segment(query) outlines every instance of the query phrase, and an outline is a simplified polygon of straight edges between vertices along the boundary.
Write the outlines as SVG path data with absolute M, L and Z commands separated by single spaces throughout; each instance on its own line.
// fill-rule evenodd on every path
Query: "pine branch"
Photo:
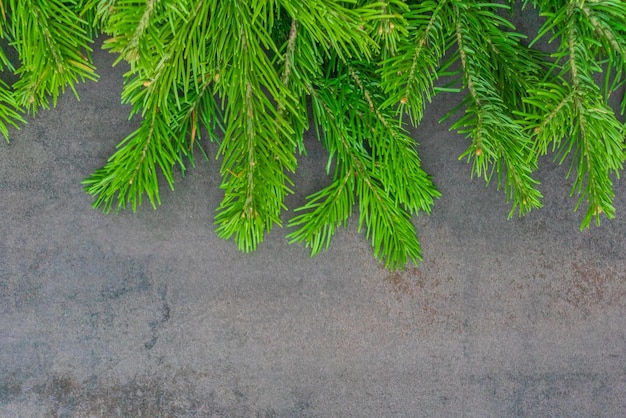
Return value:
M 9 126 L 19 129 L 20 124 L 26 122 L 22 116 L 23 110 L 18 101 L 14 92 L 4 80 L 0 80 L 0 131 L 8 143 L 9 139 Z M 0 38 L 5 39 L 10 35 L 7 32 L 7 17 L 5 8 L 0 0 Z M 14 71 L 13 65 L 6 55 L 4 50 L 0 46 L 0 72 L 5 70 Z
M 22 116 L 23 111 L 20 105 L 17 101 L 14 93 L 4 81 L 0 80 L 0 131 L 8 143 L 9 139 L 9 126 L 19 129 L 20 124 L 25 122 Z
M 401 117 L 405 112 L 409 114 L 413 125 L 419 124 L 423 115 L 426 100 L 430 102 L 434 93 L 434 82 L 437 78 L 441 60 L 449 47 L 451 30 L 451 9 L 449 1 L 424 1 L 411 6 L 406 15 L 408 36 L 399 44 L 397 53 L 383 60 L 380 69 L 382 89 L 389 96 L 382 105 L 383 108 L 398 106 L 398 113 Z
M 10 0 L 9 4 L 11 27 L 11 37 L 15 40 L 11 43 L 16 49 L 22 62 L 16 73 L 21 77 L 14 85 L 17 102 L 34 113 L 41 107 L 48 108 L 48 98 L 51 97 L 55 106 L 59 95 L 64 92 L 66 86 L 69 86 L 76 96 L 75 84 L 80 81 L 97 79 L 94 67 L 88 55 L 91 50 L 90 45 L 92 41 L 87 32 L 87 23 L 80 18 L 78 8 L 59 0 Z
M 211 91 L 212 80 L 206 80 L 199 92 L 188 96 L 188 100 L 182 103 L 180 111 L 175 117 L 167 117 L 157 109 L 153 111 L 148 111 L 140 127 L 119 144 L 117 152 L 112 156 L 104 167 L 96 171 L 83 182 L 88 193 L 95 197 L 93 206 L 101 208 L 105 212 L 109 212 L 116 202 L 116 212 L 130 205 L 134 212 L 141 205 L 145 193 L 154 209 L 160 202 L 158 172 L 164 176 L 170 188 L 174 189 L 174 165 L 178 164 L 183 174 L 185 170 L 183 155 L 193 164 L 193 146 L 199 143 L 201 120 L 213 141 L 217 139 L 212 136 L 216 128 L 220 112 Z M 170 97 L 170 107 L 174 106 L 176 98 Z M 134 83 L 143 86 L 138 78 Z
M 510 26 L 508 22 L 496 14 L 494 8 L 505 7 L 497 4 L 490 5 L 465 3 L 463 11 L 455 5 L 455 31 L 459 58 L 464 75 L 464 80 L 468 93 L 464 101 L 466 106 L 465 115 L 451 127 L 469 135 L 472 139 L 472 144 L 460 158 L 466 157 L 472 160 L 472 174 L 484 178 L 488 184 L 495 171 L 498 177 L 498 187 L 503 186 L 507 201 L 513 201 L 510 217 L 518 207 L 520 216 L 533 208 L 540 207 L 542 195 L 536 188 L 537 181 L 530 176 L 536 168 L 536 160 L 529 158 L 531 146 L 530 139 L 520 126 L 515 123 L 497 84 L 500 65 L 491 61 L 494 56 L 489 53 L 495 51 L 497 56 L 508 50 L 507 56 L 513 56 L 516 50 L 523 47 L 515 42 L 515 38 L 502 33 L 498 26 Z M 513 68 L 506 71 L 509 75 L 517 73 L 528 73 L 524 63 L 517 60 L 505 63 Z M 514 103 L 520 99 L 511 99 L 505 100 Z
M 116 20 L 109 30 L 113 36 L 108 47 L 121 53 L 131 54 L 135 61 L 127 75 L 122 95 L 122 102 L 133 105 L 132 114 L 139 113 L 145 118 L 141 127 L 120 144 L 116 153 L 104 168 L 97 171 L 85 180 L 86 190 L 96 198 L 94 205 L 108 212 L 116 199 L 118 209 L 130 204 L 134 211 L 140 203 L 144 192 L 153 206 L 160 202 L 158 181 L 147 181 L 144 173 L 157 177 L 157 164 L 169 185 L 173 189 L 173 167 L 177 162 L 184 174 L 185 167 L 182 157 L 186 156 L 193 165 L 193 147 L 199 134 L 202 120 L 211 138 L 221 118 L 214 96 L 214 85 L 217 78 L 215 60 L 198 62 L 199 57 L 206 55 L 204 42 L 198 42 L 199 38 L 208 37 L 212 28 L 208 23 L 210 3 L 199 1 L 167 4 L 167 11 L 178 18 L 186 13 L 188 18 L 159 26 L 159 22 L 170 20 L 167 15 L 151 20 L 149 24 L 154 26 L 143 27 L 155 11 L 148 13 L 145 9 L 138 20 L 134 13 L 124 16 L 125 7 L 134 12 L 132 5 L 125 2 L 116 3 Z M 134 40 L 119 34 L 125 30 L 142 36 Z M 165 6 L 161 3 L 149 7 Z
M 372 93 L 366 86 L 364 73 L 358 74 L 354 68 L 338 66 L 339 76 L 310 91 L 314 112 L 314 119 L 324 133 L 322 139 L 330 154 L 328 169 L 332 165 L 331 160 L 336 156 L 334 179 L 330 185 L 309 197 L 309 203 L 296 211 L 308 211 L 291 219 L 290 225 L 300 228 L 289 236 L 290 242 L 305 242 L 315 254 L 328 246 L 336 227 L 345 224 L 351 213 L 357 197 L 359 202 L 359 230 L 365 227 L 374 248 L 374 254 L 390 268 L 400 268 L 409 260 L 416 262 L 422 255 L 409 214 L 421 210 L 429 211 L 435 197 L 439 195 L 426 175 L 419 166 L 419 160 L 408 137 L 404 136 L 390 118 L 378 110 L 380 98 Z M 344 99 L 353 104 L 349 112 L 342 106 Z M 366 143 L 372 148 L 370 152 L 364 147 Z
M 615 36 L 616 31 L 623 31 L 626 27 L 624 14 L 615 10 L 620 8 L 625 11 L 624 5 L 608 4 L 599 7 L 573 2 L 546 13 L 547 20 L 540 32 L 541 36 L 553 30 L 552 40 L 560 36 L 561 42 L 553 55 L 555 59 L 552 70 L 560 84 L 547 81 L 539 85 L 525 101 L 534 107 L 534 111 L 520 114 L 536 139 L 534 150 L 535 155 L 544 155 L 552 144 L 552 151 L 557 150 L 561 163 L 572 153 L 572 160 L 568 174 L 576 173 L 571 192 L 579 195 L 576 210 L 585 202 L 587 209 L 580 228 L 588 227 L 593 219 L 599 224 L 602 212 L 610 219 L 614 217 L 615 211 L 613 204 L 614 195 L 611 174 L 618 177 L 626 159 L 625 126 L 617 120 L 607 101 L 611 87 L 604 95 L 594 79 L 594 75 L 603 72 L 598 63 L 607 55 L 616 75 L 612 84 L 605 80 L 605 85 L 619 86 L 623 73 L 623 59 L 616 56 L 626 43 L 623 38 Z
M 421 169 L 419 157 L 415 149 L 415 141 L 401 128 L 394 126 L 389 115 L 384 114 L 380 104 L 386 98 L 381 94 L 376 92 L 378 80 L 370 78 L 363 74 L 370 83 L 365 85 L 353 67 L 348 65 L 348 72 L 358 87 L 369 108 L 369 113 L 362 109 L 363 115 L 368 115 L 373 119 L 365 123 L 371 128 L 369 134 L 363 131 L 363 137 L 367 139 L 370 147 L 374 171 L 389 195 L 393 197 L 395 204 L 404 206 L 412 215 L 422 211 L 429 213 L 435 198 L 440 197 L 439 193 L 432 184 L 429 176 Z
M 277 50 L 270 35 L 273 12 L 271 8 L 243 8 L 232 5 L 221 8 L 220 22 L 229 22 L 228 33 L 238 33 L 237 41 L 225 44 L 226 50 L 221 52 L 229 59 L 223 63 L 220 77 L 221 95 L 227 98 L 225 114 L 226 130 L 224 139 L 220 146 L 220 152 L 223 156 L 221 172 L 223 179 L 221 186 L 226 192 L 216 214 L 217 232 L 223 239 L 233 236 L 239 248 L 244 251 L 253 251 L 263 239 L 265 232 L 270 231 L 275 223 L 281 225 L 280 214 L 285 207 L 284 198 L 290 191 L 291 182 L 284 171 L 294 171 L 296 166 L 294 132 L 284 116 L 285 110 L 295 113 L 296 100 L 283 83 L 263 49 Z M 270 99 L 280 102 L 276 106 Z
M 340 2 L 333 0 L 316 0 L 314 1 L 281 1 L 280 5 L 285 9 L 291 18 L 296 19 L 328 56 L 336 54 L 343 59 L 352 58 L 358 58 L 371 59 L 373 51 L 377 50 L 378 46 L 365 31 L 365 24 L 373 20 L 377 22 L 380 17 L 380 3 L 372 3 L 359 7 L 344 7 L 350 2 Z
M 117 152 L 112 156 L 104 167 L 94 172 L 90 177 L 83 181 L 86 191 L 96 197 L 93 207 L 101 207 L 106 214 L 111 210 L 113 203 L 117 201 L 116 212 L 130 204 L 134 212 L 142 202 L 145 193 L 154 208 L 160 203 L 158 180 L 156 167 L 158 166 L 172 189 L 173 187 L 173 175 L 172 168 L 175 163 L 180 161 L 180 155 L 168 139 L 173 136 L 168 123 L 155 111 L 142 121 L 141 127 L 132 133 L 119 144 Z

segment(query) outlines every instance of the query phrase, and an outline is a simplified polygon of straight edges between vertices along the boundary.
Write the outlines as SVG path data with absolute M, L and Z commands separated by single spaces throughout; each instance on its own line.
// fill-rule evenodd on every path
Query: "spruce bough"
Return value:
M 220 237 L 233 239 L 242 251 L 253 251 L 275 224 L 280 226 L 286 196 L 293 192 L 290 177 L 297 169 L 297 156 L 304 153 L 303 134 L 312 128 L 329 153 L 327 170 L 333 181 L 312 195 L 290 221 L 289 241 L 310 245 L 313 255 L 328 246 L 337 226 L 345 225 L 357 205 L 359 229 L 365 229 L 376 256 L 391 270 L 422 259 L 412 217 L 420 212 L 429 213 L 439 193 L 421 166 L 415 140 L 406 131 L 407 124 L 419 125 L 426 105 L 439 91 L 453 91 L 463 96 L 461 107 L 450 109 L 454 129 L 468 137 L 468 149 L 459 157 L 471 162 L 471 174 L 490 182 L 494 177 L 512 206 L 510 216 L 540 207 L 542 196 L 533 177 L 540 157 L 551 152 L 560 163 L 571 160 L 569 173 L 574 179 L 572 194 L 579 196 L 575 208 L 585 209 L 580 228 L 615 216 L 613 179 L 619 176 L 626 158 L 625 125 L 617 117 L 626 110 L 624 91 L 626 64 L 626 2 L 622 0 L 533 0 L 522 5 L 535 8 L 545 21 L 534 39 L 526 39 L 511 22 L 513 2 L 482 2 L 471 0 L 412 1 L 262 0 L 75 0 L 0 0 L 0 36 L 5 39 L 3 48 L 15 49 L 20 62 L 13 62 L 0 49 L 0 67 L 19 76 L 13 85 L 0 82 L 0 131 L 8 140 L 9 126 L 19 127 L 25 112 L 33 114 L 80 81 L 98 79 L 90 55 L 93 38 L 104 33 L 105 47 L 131 68 L 125 75 L 122 102 L 132 105 L 131 115 L 141 115 L 141 126 L 121 142 L 106 164 L 84 180 L 85 190 L 95 198 L 94 206 L 107 212 L 130 206 L 135 211 L 145 198 L 155 207 L 160 203 L 158 178 L 161 174 L 173 189 L 175 167 L 184 172 L 209 139 L 219 144 L 223 197 L 215 217 Z M 549 53 L 534 48 L 538 42 L 549 41 Z M 610 97 L 617 94 L 618 110 L 608 105 Z

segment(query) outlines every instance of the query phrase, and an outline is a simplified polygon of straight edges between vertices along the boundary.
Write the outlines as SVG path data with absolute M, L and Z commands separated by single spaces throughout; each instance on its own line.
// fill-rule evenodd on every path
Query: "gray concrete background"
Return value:
M 623 181 L 615 183 L 617 219 L 579 233 L 581 214 L 575 213 L 565 169 L 544 159 L 538 175 L 546 206 L 522 218 L 506 219 L 509 210 L 502 193 L 469 176 L 469 165 L 457 160 L 468 142 L 435 121 L 450 107 L 450 97 L 440 96 L 429 108 L 422 126 L 415 131 L 424 165 L 443 194 L 430 217 L 420 216 L 415 221 L 423 247 L 424 262 L 392 274 L 376 264 L 368 241 L 352 225 L 336 234 L 330 250 L 311 260 L 307 249 L 285 243 L 286 229 L 275 229 L 255 254 L 240 254 L 232 242 L 222 241 L 214 234 L 213 215 L 221 197 L 214 145 L 209 146 L 211 161 L 198 160 L 198 166 L 177 182 L 175 193 L 163 188 L 162 205 L 156 212 L 146 205 L 135 214 L 104 215 L 90 207 L 91 199 L 81 189 L 80 180 L 105 163 L 119 141 L 137 126 L 137 121 L 127 121 L 128 107 L 119 105 L 123 68 L 109 69 L 114 57 L 100 50 L 94 54 L 102 80 L 79 86 L 80 101 L 66 93 L 54 110 L 42 112 L 0 147 L 0 373 L 0 417 L 190 417 L 219 416 L 324 417 L 329 416 L 626 417 L 626 192 Z M 327 180 L 323 171 L 326 154 L 312 137 L 307 140 L 310 156 L 302 159 L 295 179 L 297 193 L 287 201 L 292 209 Z

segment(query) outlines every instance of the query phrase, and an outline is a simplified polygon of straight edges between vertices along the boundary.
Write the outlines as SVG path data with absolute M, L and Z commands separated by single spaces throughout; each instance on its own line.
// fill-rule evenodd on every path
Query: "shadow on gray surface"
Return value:
M 468 143 L 435 122 L 449 105 L 441 96 L 428 109 L 423 125 L 415 131 L 424 165 L 443 194 L 430 217 L 420 216 L 415 220 L 424 251 L 424 263 L 393 274 L 377 266 L 365 236 L 357 234 L 354 223 L 336 235 L 330 250 L 311 260 L 305 247 L 286 245 L 286 230 L 275 229 L 256 253 L 244 255 L 214 234 L 213 215 L 221 196 L 214 146 L 209 146 L 210 161 L 200 160 L 184 179 L 178 179 L 175 193 L 163 188 L 162 207 L 107 216 L 90 208 L 91 200 L 81 189 L 80 181 L 105 162 L 119 140 L 135 128 L 137 121 L 127 121 L 128 108 L 119 104 L 122 68 L 109 69 L 113 58 L 100 50 L 94 54 L 103 79 L 80 87 L 80 102 L 70 95 L 63 96 L 56 109 L 38 114 L 0 150 L 0 234 L 0 416 L 280 416 L 626 416 L 626 220 L 624 183 L 616 182 L 618 219 L 579 233 L 580 214 L 574 213 L 564 169 L 546 160 L 538 175 L 546 206 L 522 218 L 506 219 L 509 209 L 501 192 L 469 177 L 469 166 L 456 160 Z M 309 158 L 303 158 L 295 180 L 298 193 L 287 202 L 292 209 L 325 180 L 323 151 L 313 138 L 308 138 Z

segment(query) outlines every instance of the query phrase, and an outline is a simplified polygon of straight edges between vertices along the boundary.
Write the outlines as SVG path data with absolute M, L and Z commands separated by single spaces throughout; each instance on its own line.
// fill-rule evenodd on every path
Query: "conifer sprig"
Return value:
M 421 210 L 429 212 L 435 198 L 439 196 L 430 179 L 421 169 L 414 142 L 393 121 L 392 117 L 379 110 L 381 97 L 375 94 L 375 79 L 370 79 L 366 73 L 358 73 L 351 67 L 338 64 L 336 70 L 339 74 L 311 92 L 314 120 L 320 128 L 321 139 L 331 155 L 326 170 L 334 169 L 333 180 L 330 185 L 309 197 L 309 203 L 296 211 L 307 211 L 291 219 L 290 226 L 299 228 L 288 236 L 292 242 L 305 242 L 314 255 L 328 246 L 337 226 L 345 226 L 357 200 L 359 211 L 359 230 L 364 227 L 372 243 L 375 256 L 385 263 L 388 268 L 400 268 L 410 260 L 416 263 L 421 257 L 421 250 L 410 215 Z M 353 105 L 348 113 L 343 105 L 346 99 Z
M 485 179 L 489 183 L 495 171 L 498 179 L 498 187 L 503 186 L 507 200 L 513 202 L 510 217 L 518 207 L 521 215 L 533 208 L 540 207 L 542 195 L 536 188 L 537 181 L 531 177 L 536 167 L 535 161 L 529 157 L 531 146 L 530 138 L 514 120 L 512 111 L 508 106 L 520 101 L 519 96 L 527 84 L 539 76 L 531 70 L 538 70 L 537 66 L 529 68 L 517 52 L 520 48 L 517 34 L 506 33 L 502 28 L 514 29 L 512 25 L 497 13 L 497 9 L 506 7 L 499 4 L 490 4 L 465 2 L 462 6 L 454 5 L 455 31 L 459 59 L 467 94 L 464 100 L 465 113 L 451 128 L 470 135 L 473 144 L 460 157 L 472 160 L 472 173 Z M 515 74 L 527 77 L 525 81 L 503 88 L 502 84 L 507 82 Z
M 9 140 L 9 131 L 8 127 L 11 126 L 15 128 L 19 128 L 20 124 L 25 122 L 22 116 L 23 109 L 12 89 L 4 80 L 0 80 L 0 131 L 7 141 Z M 7 15 L 4 5 L 0 0 L 0 39 L 5 39 L 9 38 L 10 29 L 7 28 Z M 13 63 L 7 57 L 4 50 L 0 46 L 0 71 L 5 71 L 5 69 L 11 71 L 15 70 Z
M 523 100 L 534 108 L 527 112 L 520 112 L 521 121 L 535 137 L 534 155 L 545 155 L 549 150 L 556 151 L 561 163 L 571 154 L 571 164 L 567 175 L 574 174 L 572 193 L 580 195 L 575 209 L 586 203 L 586 212 L 580 228 L 588 227 L 594 218 L 598 224 L 603 213 L 609 220 L 615 216 L 613 183 L 611 175 L 618 177 L 626 159 L 625 126 L 617 120 L 614 110 L 608 104 L 608 97 L 618 86 L 623 85 L 624 63 L 622 52 L 626 50 L 626 5 L 622 2 L 593 3 L 572 1 L 559 3 L 547 2 L 534 2 L 546 17 L 546 21 L 539 33 L 537 39 L 550 33 L 550 41 L 560 40 L 556 51 L 552 55 L 554 59 L 549 77 L 535 89 L 531 89 L 530 96 Z M 607 64 L 604 93 L 596 81 L 596 75 L 603 73 L 602 62 Z
M 276 51 L 277 47 L 270 35 L 273 16 L 272 12 L 237 7 L 233 4 L 222 8 L 225 14 L 220 20 L 228 23 L 227 32 L 237 34 L 237 44 L 230 47 L 232 52 L 222 66 L 223 70 L 220 74 L 219 90 L 227 99 L 225 113 L 226 132 L 219 149 L 223 159 L 221 173 L 224 179 L 221 186 L 226 192 L 217 214 L 218 234 L 225 238 L 234 235 L 237 245 L 244 251 L 253 251 L 274 224 L 281 224 L 280 214 L 285 207 L 284 200 L 290 189 L 291 182 L 285 173 L 296 171 L 294 131 L 279 108 L 296 115 L 296 100 L 281 79 L 263 48 Z M 270 97 L 280 102 L 278 106 L 271 101 Z
M 9 126 L 19 129 L 20 123 L 26 123 L 22 115 L 23 111 L 14 94 L 9 85 L 0 79 L 0 131 L 8 143 L 9 139 Z
M 170 188 L 174 186 L 174 165 L 178 165 L 185 172 L 185 156 L 193 163 L 193 147 L 200 135 L 200 122 L 204 122 L 210 136 L 214 135 L 216 124 L 221 120 L 220 111 L 214 98 L 215 67 L 204 61 L 200 63 L 184 57 L 198 57 L 204 45 L 196 42 L 198 28 L 202 30 L 200 36 L 208 36 L 211 28 L 208 24 L 210 2 L 147 2 L 142 9 L 126 1 L 119 1 L 102 10 L 98 18 L 107 23 L 107 30 L 111 36 L 104 46 L 127 57 L 131 65 L 130 71 L 126 73 L 122 101 L 132 105 L 131 115 L 140 113 L 143 119 L 140 127 L 119 144 L 118 149 L 103 168 L 96 171 L 83 182 L 87 191 L 96 197 L 94 205 L 108 212 L 117 200 L 116 210 L 123 208 L 129 204 L 134 211 L 142 202 L 144 193 L 154 208 L 160 203 L 158 176 L 159 171 L 165 178 Z M 171 19 L 189 11 L 194 6 L 199 13 L 186 19 Z M 134 36 L 124 36 L 127 31 Z
M 441 65 L 442 58 L 450 46 L 452 37 L 453 11 L 449 1 L 445 0 L 437 2 L 427 0 L 410 5 L 409 11 L 405 14 L 407 36 L 400 41 L 395 54 L 391 54 L 382 61 L 380 71 L 382 88 L 387 96 L 381 107 L 396 107 L 401 120 L 404 114 L 408 114 L 413 125 L 418 125 L 421 120 L 426 103 L 430 101 L 435 93 L 435 85 Z
M 90 57 L 92 39 L 90 39 L 88 23 L 80 17 L 81 7 L 80 2 L 66 2 L 58 0 L 9 0 L 7 5 L 11 11 L 8 28 L 12 46 L 16 49 L 21 62 L 16 72 L 20 79 L 14 84 L 14 94 L 18 104 L 34 113 L 41 107 L 47 108 L 50 97 L 55 106 L 58 98 L 68 85 L 77 97 L 74 85 L 80 81 L 98 79 Z

